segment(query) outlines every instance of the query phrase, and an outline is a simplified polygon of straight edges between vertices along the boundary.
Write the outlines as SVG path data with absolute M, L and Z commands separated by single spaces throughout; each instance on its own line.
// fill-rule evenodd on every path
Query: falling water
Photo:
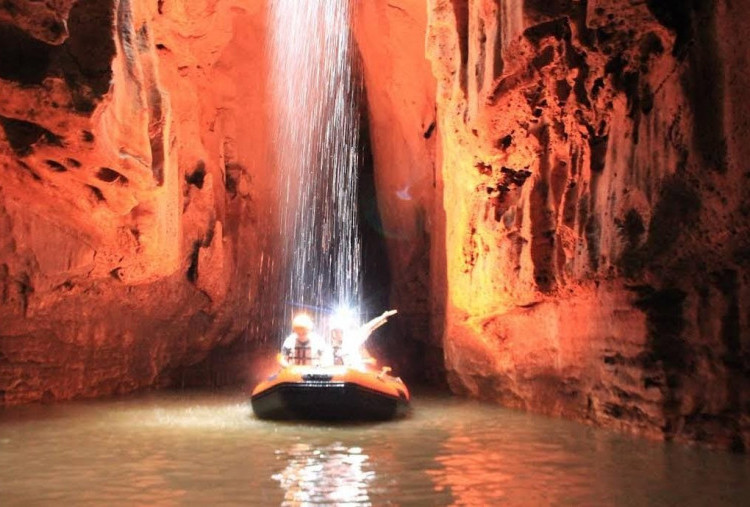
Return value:
M 318 309 L 342 304 L 357 305 L 360 295 L 360 245 L 357 229 L 357 161 L 358 125 L 357 96 L 359 90 L 354 80 L 349 29 L 350 0 L 272 0 L 270 52 L 272 64 L 271 84 L 274 105 L 276 168 L 282 184 L 281 222 L 286 260 L 289 265 L 286 295 L 287 304 L 293 309 L 303 307 Z

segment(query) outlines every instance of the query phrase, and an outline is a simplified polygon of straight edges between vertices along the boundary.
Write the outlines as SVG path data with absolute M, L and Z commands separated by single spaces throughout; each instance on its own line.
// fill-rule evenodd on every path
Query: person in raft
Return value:
M 292 321 L 292 332 L 284 341 L 279 359 L 279 361 L 283 367 L 291 365 L 312 365 L 316 366 L 320 365 L 324 354 L 322 340 L 312 330 L 314 326 L 311 318 L 305 314 L 297 314 Z
M 388 317 L 396 314 L 398 310 L 390 310 L 362 325 L 355 329 L 353 325 L 345 317 L 335 316 L 330 323 L 332 361 L 333 365 L 343 365 L 360 368 L 368 364 L 374 364 L 375 360 L 369 353 L 364 345 L 372 332 L 387 322 Z

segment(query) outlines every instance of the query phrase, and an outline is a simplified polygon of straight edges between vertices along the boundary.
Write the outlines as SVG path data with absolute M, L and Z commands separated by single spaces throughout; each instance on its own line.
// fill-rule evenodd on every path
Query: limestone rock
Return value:
M 424 237 L 407 245 L 429 251 L 429 284 L 414 285 L 408 277 L 393 277 L 400 300 L 419 300 L 429 290 L 432 309 L 445 304 L 445 316 L 435 314 L 432 343 L 442 343 L 449 382 L 454 390 L 533 411 L 564 416 L 662 438 L 702 441 L 743 450 L 750 442 L 749 409 L 750 289 L 748 244 L 750 188 L 746 163 L 749 148 L 747 55 L 748 2 L 573 2 L 428 0 L 426 26 L 418 3 L 403 0 L 362 7 L 363 25 L 389 27 L 376 35 L 361 29 L 358 41 L 363 53 L 381 210 L 396 209 L 397 182 L 412 173 L 428 176 L 430 163 L 436 163 L 436 175 L 416 193 L 425 210 Z M 416 116 L 431 99 L 419 57 L 424 39 L 436 84 L 435 153 L 415 142 L 421 126 Z M 391 265 L 408 266 L 404 245 L 390 241 Z M 415 223 L 409 210 L 384 216 L 385 223 Z M 408 60 L 401 72 L 390 76 L 390 68 Z M 420 99 L 401 102 L 412 93 Z
M 267 230 L 274 230 L 272 217 L 260 224 L 253 217 L 269 207 L 267 183 L 258 174 L 267 168 L 264 85 L 248 77 L 264 75 L 264 19 L 260 8 L 233 1 L 184 1 L 168 2 L 79 0 L 50 2 L 11 1 L 0 4 L 0 316 L 0 402 L 8 403 L 116 393 L 174 381 L 173 372 L 202 360 L 218 344 L 232 341 L 245 333 L 260 278 L 257 271 Z

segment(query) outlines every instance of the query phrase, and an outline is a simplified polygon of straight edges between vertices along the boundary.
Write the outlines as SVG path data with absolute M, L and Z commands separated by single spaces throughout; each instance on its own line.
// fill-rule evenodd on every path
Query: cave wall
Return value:
M 196 1 L 89 0 L 48 2 L 18 0 L 0 4 L 0 402 L 7 403 L 101 395 L 172 382 L 174 370 L 198 362 L 213 348 L 229 343 L 245 332 L 259 290 L 259 267 L 273 231 L 272 181 L 264 177 L 269 161 L 266 133 L 265 82 L 256 78 L 266 74 L 264 2 L 200 0 Z
M 392 345 L 415 344 L 396 367 L 422 370 L 434 381 L 443 362 L 452 390 L 517 407 L 663 438 L 703 441 L 742 450 L 750 443 L 748 231 L 750 207 L 748 67 L 748 0 L 625 3 L 612 0 L 391 0 L 358 2 L 353 27 L 362 62 L 382 235 L 387 247 L 392 304 L 400 310 Z M 264 335 L 257 303 L 261 287 L 269 287 L 268 252 L 272 250 L 275 213 L 266 122 L 265 2 L 222 1 L 64 0 L 45 2 L 14 0 L 0 4 L 0 396 L 4 403 L 108 394 L 174 381 L 174 372 L 205 359 L 210 350 L 224 350 L 250 327 Z
M 520 408 L 581 419 L 659 437 L 707 441 L 743 449 L 750 441 L 748 382 L 749 361 L 748 224 L 747 118 L 746 63 L 750 48 L 742 36 L 749 2 L 627 3 L 608 1 L 515 2 L 430 0 L 427 48 L 438 83 L 438 118 L 442 135 L 448 296 L 444 355 L 452 389 Z
M 365 273 L 367 277 L 388 277 L 390 284 L 390 303 L 400 314 L 389 321 L 387 332 L 377 333 L 371 340 L 370 347 L 406 378 L 439 382 L 444 379 L 441 332 L 444 315 L 443 298 L 436 295 L 443 291 L 442 275 L 444 263 L 441 249 L 431 248 L 432 243 L 442 243 L 443 220 L 442 203 L 442 175 L 436 162 L 439 140 L 435 98 L 437 85 L 424 51 L 424 40 L 427 24 L 427 10 L 423 0 L 400 0 L 388 2 L 358 2 L 353 12 L 353 34 L 360 54 L 368 120 L 370 148 L 372 152 L 377 203 L 369 209 L 365 207 L 363 220 L 370 220 L 373 214 L 378 217 L 379 238 L 375 240 L 384 242 L 388 256 L 388 270 L 381 273 Z
M 386 224 L 414 223 L 415 212 L 392 197 L 406 175 L 429 174 L 430 163 L 438 168 L 432 185 L 423 185 L 426 214 L 425 239 L 411 242 L 433 261 L 415 272 L 431 282 L 412 286 L 409 277 L 394 278 L 396 301 L 416 301 L 429 289 L 431 304 L 445 307 L 430 330 L 433 343 L 442 344 L 448 381 L 453 391 L 499 402 L 507 406 L 577 419 L 660 438 L 702 441 L 743 450 L 750 441 L 748 385 L 750 338 L 748 267 L 749 208 L 747 64 L 750 48 L 745 38 L 750 2 L 707 1 L 622 3 L 609 0 L 572 1 L 429 0 L 374 2 L 359 10 L 367 25 L 386 26 L 380 33 L 358 35 L 364 62 L 380 203 Z M 426 122 L 416 115 L 434 97 L 420 62 L 423 49 L 436 80 L 435 151 L 416 141 Z M 409 269 L 408 245 L 389 243 L 393 269 Z

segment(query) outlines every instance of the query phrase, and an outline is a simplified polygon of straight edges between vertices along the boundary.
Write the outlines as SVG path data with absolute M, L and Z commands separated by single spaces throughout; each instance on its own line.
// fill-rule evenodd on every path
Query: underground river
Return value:
M 255 418 L 244 393 L 165 392 L 114 400 L 25 406 L 0 410 L 0 504 L 5 505 L 66 505 L 77 504 L 126 505 L 206 505 L 210 504 L 297 505 L 735 505 L 750 497 L 750 460 L 747 456 L 650 441 L 574 423 L 535 416 L 441 394 L 416 392 L 411 416 L 403 420 L 376 424 L 338 425 L 264 422 Z

